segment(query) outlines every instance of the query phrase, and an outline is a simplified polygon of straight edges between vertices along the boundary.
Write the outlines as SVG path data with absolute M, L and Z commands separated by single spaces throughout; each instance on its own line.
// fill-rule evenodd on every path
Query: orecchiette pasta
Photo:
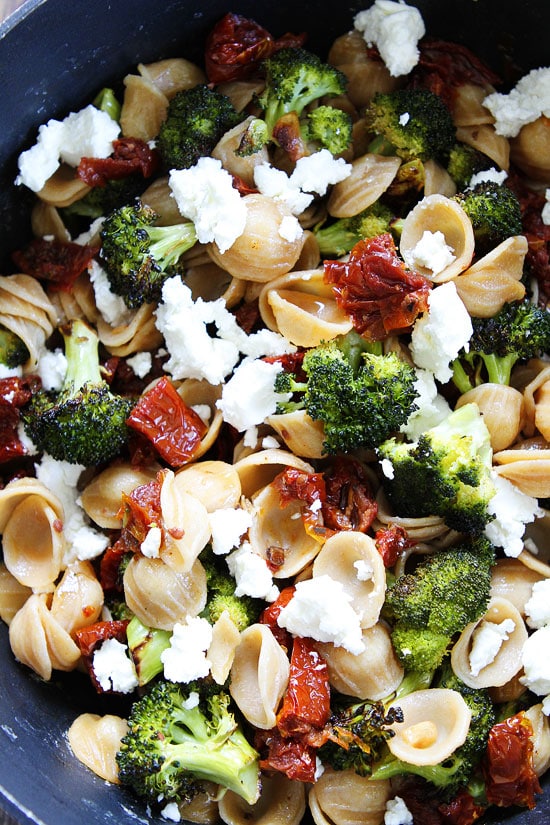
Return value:
M 366 825 L 380 825 L 383 819 L 387 801 L 391 795 L 391 787 L 389 781 L 372 780 L 367 777 L 362 777 L 351 770 L 336 771 L 326 768 L 311 790 L 308 798 L 310 811 L 315 825 Z
M 350 217 L 357 214 L 378 200 L 381 195 L 387 190 L 394 178 L 401 164 L 400 158 L 394 157 L 387 157 L 368 153 L 352 161 L 352 173 L 345 179 L 334 186 L 328 200 L 327 209 L 330 215 L 336 218 Z
M 231 790 L 223 796 L 219 804 L 220 815 L 226 825 L 246 825 L 252 821 L 257 825 L 297 825 L 301 822 L 306 806 L 306 789 L 304 783 L 290 780 L 281 774 L 276 774 L 271 777 L 266 777 L 262 784 L 262 788 L 259 800 L 253 806 L 247 803 Z
M 0 619 L 8 625 L 9 625 L 13 617 L 31 594 L 32 590 L 19 582 L 8 570 L 4 564 L 0 562 Z
M 36 368 L 39 354 L 46 341 L 51 335 L 58 320 L 56 309 L 37 280 L 25 274 L 17 274 L 0 277 L 0 325 L 11 331 L 21 339 L 29 351 L 29 357 L 28 366 L 31 371 Z
M 51 677 L 53 670 L 70 671 L 76 667 L 80 658 L 80 650 L 69 634 L 52 615 L 48 607 L 46 595 L 32 594 L 14 616 L 9 627 L 9 638 L 11 649 L 18 660 L 33 670 L 47 682 Z
M 154 479 L 156 474 L 160 468 L 156 465 L 145 468 L 137 468 L 126 462 L 122 462 L 108 467 L 97 475 L 83 490 L 81 496 L 82 507 L 89 517 L 99 526 L 108 529 L 116 529 L 121 527 L 121 518 L 117 515 L 120 509 L 122 492 L 128 494 L 134 489 Z
M 67 733 L 69 744 L 74 755 L 97 775 L 109 782 L 116 784 L 119 782 L 118 775 L 118 768 L 115 757 L 120 745 L 120 741 L 127 731 L 127 724 L 126 720 L 110 714 L 103 716 L 90 713 L 84 713 L 77 717 L 70 727 Z

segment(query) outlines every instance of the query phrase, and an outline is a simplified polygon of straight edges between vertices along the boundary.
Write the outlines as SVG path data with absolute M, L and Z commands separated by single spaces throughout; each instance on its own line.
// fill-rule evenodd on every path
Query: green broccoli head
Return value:
M 194 223 L 188 222 L 167 226 L 154 226 L 157 215 L 152 209 L 139 201 L 116 209 L 107 216 L 102 226 L 100 257 L 112 290 L 123 298 L 128 308 L 139 308 L 142 304 L 159 301 L 164 281 L 176 272 L 176 266 L 182 254 L 195 244 L 197 238 Z
M 415 370 L 393 353 L 378 355 L 367 351 L 360 353 L 360 362 L 357 369 L 347 355 L 342 339 L 333 339 L 307 351 L 304 357 L 302 367 L 307 379 L 305 383 L 292 383 L 293 379 L 281 378 L 275 384 L 276 391 L 303 391 L 301 399 L 277 406 L 279 413 L 302 407 L 312 419 L 323 421 L 325 439 L 324 446 L 327 454 L 346 453 L 361 448 L 371 448 L 382 442 L 392 432 L 397 431 L 416 407 L 414 403 L 417 393 L 414 384 L 416 376 Z
M 212 552 L 204 551 L 201 555 L 201 560 L 206 574 L 207 588 L 207 603 L 200 616 L 205 618 L 213 625 L 225 611 L 228 615 L 240 632 L 257 621 L 262 610 L 265 606 L 264 602 L 246 595 L 239 597 L 235 595 L 236 584 L 235 580 L 230 574 L 224 559 L 214 556 Z
M 494 166 L 493 161 L 486 155 L 468 144 L 457 141 L 450 150 L 447 166 L 447 171 L 455 183 L 459 191 L 465 190 L 468 186 L 473 176 Z
M 482 181 L 473 187 L 454 196 L 456 200 L 464 210 L 470 219 L 473 228 L 477 252 L 482 254 L 490 250 L 509 237 L 521 234 L 523 230 L 520 202 L 513 191 L 505 184 L 500 184 L 493 181 Z
M 22 365 L 29 359 L 30 355 L 28 348 L 20 337 L 10 330 L 0 324 L 0 364 L 11 369 L 15 368 Z
M 61 328 L 65 344 L 65 354 L 67 361 L 67 371 L 61 391 L 41 391 L 34 395 L 29 403 L 21 412 L 21 418 L 26 432 L 38 449 L 46 452 L 56 459 L 87 466 L 94 466 L 109 460 L 118 454 L 127 442 L 129 433 L 126 420 L 135 403 L 134 399 L 113 394 L 100 372 L 97 333 L 82 320 L 77 319 Z
M 394 217 L 393 213 L 387 206 L 377 201 L 353 217 L 339 219 L 327 226 L 323 226 L 313 231 L 319 245 L 320 257 L 331 256 L 340 257 L 349 252 L 358 242 L 390 231 L 391 223 Z
M 439 96 L 427 89 L 411 88 L 376 94 L 366 107 L 365 118 L 367 128 L 375 137 L 370 149 L 381 154 L 395 154 L 407 161 L 417 158 L 423 161 L 435 159 L 445 163 L 456 140 L 456 132 L 450 112 Z
M 133 704 L 128 721 L 128 731 L 122 739 L 117 758 L 120 782 L 155 804 L 158 800 L 188 800 L 201 789 L 201 780 L 213 782 L 236 793 L 252 805 L 259 797 L 259 763 L 258 754 L 247 741 L 230 707 L 230 697 L 224 692 L 198 693 L 193 689 L 162 680 L 155 683 L 149 692 Z
M 517 362 L 544 355 L 550 352 L 550 313 L 546 308 L 539 307 L 528 299 L 506 303 L 499 312 L 488 318 L 472 318 L 473 333 L 470 340 L 468 353 L 461 352 L 453 364 L 453 380 L 462 393 L 473 387 L 485 382 L 509 385 L 511 380 L 511 372 Z
M 325 96 L 339 96 L 345 92 L 347 84 L 346 76 L 336 68 L 324 62 L 316 55 L 302 48 L 282 48 L 264 61 L 266 84 L 264 89 L 258 98 L 258 103 L 264 112 L 264 116 L 270 136 L 275 124 L 284 115 L 294 111 L 300 117 L 305 108 L 311 103 Z
M 340 155 L 349 148 L 352 138 L 352 119 L 348 113 L 333 106 L 321 105 L 314 109 L 307 115 L 304 130 L 304 135 L 306 139 L 317 143 L 326 148 L 334 155 Z
M 409 443 L 392 438 L 381 444 L 378 451 L 381 459 L 389 462 L 391 469 L 384 475 L 383 484 L 386 495 L 398 515 L 408 517 L 435 515 L 443 517 L 448 527 L 469 535 L 480 534 L 491 519 L 487 506 L 496 491 L 491 477 L 492 455 L 489 433 L 477 406 L 473 404 L 466 404 L 453 412 L 441 423 L 423 433 L 416 442 Z
M 203 84 L 199 84 L 194 87 L 177 92 L 169 103 L 166 117 L 160 128 L 157 145 L 164 167 L 168 170 L 189 168 L 195 165 L 200 157 L 209 156 L 223 134 L 243 120 L 245 115 L 237 112 L 228 97 L 220 92 Z
M 405 622 L 398 621 L 393 628 L 391 633 L 392 643 L 397 657 L 406 671 L 418 673 L 432 673 L 440 666 L 448 651 L 450 643 L 450 638 L 448 634 L 439 632 L 423 627 L 411 627 Z
M 107 215 L 116 209 L 133 202 L 144 189 L 144 179 L 142 174 L 136 173 L 123 178 L 107 180 L 104 186 L 96 186 L 92 188 L 81 198 L 62 210 L 63 216 L 68 218 L 79 217 L 95 219 Z

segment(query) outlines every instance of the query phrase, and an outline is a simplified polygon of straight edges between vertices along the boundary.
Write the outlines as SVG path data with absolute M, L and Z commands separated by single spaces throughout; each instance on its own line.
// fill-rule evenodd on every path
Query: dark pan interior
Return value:
M 29 234 L 27 199 L 13 185 L 18 151 L 34 142 L 37 127 L 51 117 L 62 116 L 87 103 L 101 86 L 119 79 L 139 62 L 177 55 L 200 61 L 202 43 L 211 26 L 229 9 L 255 19 L 278 36 L 289 30 L 309 32 L 308 47 L 324 55 L 333 38 L 351 28 L 354 13 L 370 3 L 356 4 L 310 1 L 268 3 L 264 12 L 256 1 L 244 0 L 230 7 L 215 0 L 133 0 L 131 4 L 119 0 L 29 0 L 26 6 L 0 27 L 0 119 L 0 265 L 5 272 L 9 255 Z M 150 822 L 143 805 L 123 790 L 109 786 L 78 763 L 71 755 L 64 733 L 76 715 L 83 711 L 110 712 L 77 674 L 45 685 L 15 662 L 9 648 L 5 626 L 0 629 L 0 784 L 1 806 L 20 823 L 51 825 L 131 825 Z M 550 0 L 415 0 L 423 14 L 429 34 L 468 45 L 510 84 L 531 68 L 549 64 Z M 535 811 L 502 811 L 488 821 L 518 825 L 543 825 L 550 821 L 549 804 L 543 798 Z

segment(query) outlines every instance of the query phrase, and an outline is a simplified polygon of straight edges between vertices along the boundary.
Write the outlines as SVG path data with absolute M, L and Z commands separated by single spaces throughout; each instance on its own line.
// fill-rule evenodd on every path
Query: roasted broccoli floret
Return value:
M 194 245 L 197 239 L 195 228 L 191 221 L 168 226 L 154 226 L 157 215 L 152 209 L 139 201 L 116 209 L 107 216 L 102 227 L 100 257 L 108 278 L 112 291 L 121 296 L 129 308 L 139 308 L 142 304 L 159 301 L 164 281 L 176 272 L 175 268 L 182 254 Z
M 374 237 L 389 231 L 393 215 L 392 211 L 386 206 L 377 201 L 356 215 L 348 218 L 342 218 L 313 231 L 319 245 L 319 250 L 322 257 L 330 255 L 340 257 L 347 253 L 361 240 Z
M 367 128 L 374 138 L 368 150 L 381 154 L 395 154 L 407 161 L 417 158 L 423 161 L 435 159 L 445 163 L 456 140 L 456 132 L 450 112 L 439 96 L 427 89 L 411 88 L 376 94 L 366 107 L 365 118 Z
M 13 332 L 0 324 L 0 364 L 11 369 L 22 365 L 29 359 L 30 355 L 29 351 L 22 339 Z
M 466 404 L 449 414 L 440 424 L 427 430 L 414 442 L 407 442 L 393 438 L 380 445 L 379 452 L 381 460 L 389 462 L 383 480 L 384 490 L 396 514 L 407 517 L 442 516 L 448 527 L 462 533 L 473 535 L 480 534 L 491 519 L 487 506 L 496 491 L 491 478 L 492 454 L 489 433 L 477 406 L 473 404 Z
M 302 130 L 304 137 L 308 140 L 318 144 L 327 149 L 334 155 L 340 155 L 349 148 L 352 138 L 352 121 L 349 114 L 338 108 L 326 105 L 321 105 L 311 111 L 305 118 L 305 124 Z
M 189 168 L 195 165 L 200 157 L 209 156 L 223 134 L 243 120 L 245 115 L 237 112 L 227 96 L 202 83 L 191 88 L 177 92 L 170 101 L 166 117 L 161 125 L 157 141 L 157 147 L 160 153 L 164 167 L 168 170 Z
M 468 144 L 460 142 L 456 142 L 450 151 L 447 166 L 447 170 L 460 192 L 468 187 L 473 176 L 494 166 L 493 161 L 486 155 Z
M 163 663 L 161 659 L 161 653 L 170 647 L 171 631 L 146 626 L 136 616 L 132 616 L 126 629 L 128 648 L 134 664 L 139 685 L 144 686 L 163 671 Z
M 392 640 L 397 656 L 406 669 L 420 673 L 433 672 L 442 662 L 454 635 L 462 631 L 468 623 L 476 620 L 485 612 L 489 599 L 492 567 L 495 560 L 494 546 L 484 536 L 471 541 L 463 542 L 445 550 L 441 550 L 423 559 L 412 572 L 400 576 L 388 589 L 386 596 L 385 615 L 392 625 Z
M 302 48 L 283 48 L 264 61 L 266 84 L 257 101 L 264 112 L 264 116 L 268 129 L 268 135 L 272 135 L 275 124 L 284 115 L 294 111 L 299 118 L 307 106 L 313 102 L 327 95 L 336 96 L 344 94 L 347 84 L 346 76 L 336 68 L 324 62 L 316 55 Z
M 118 454 L 127 441 L 129 432 L 125 422 L 136 400 L 112 393 L 100 370 L 97 333 L 82 320 L 76 319 L 61 328 L 65 344 L 65 354 L 68 366 L 63 385 L 59 392 L 42 390 L 35 394 L 29 403 L 21 412 L 21 418 L 26 432 L 38 449 L 46 452 L 56 459 L 87 466 L 95 466 L 112 458 Z
M 328 454 L 345 453 L 361 448 L 374 448 L 401 426 L 416 408 L 415 401 L 417 394 L 414 384 L 416 377 L 415 370 L 393 353 L 381 355 L 363 352 L 358 367 L 351 362 L 340 339 L 333 339 L 307 351 L 303 360 L 303 370 L 308 380 L 299 383 L 290 373 L 278 373 L 275 382 L 275 390 L 280 393 L 291 392 L 300 394 L 298 399 L 278 403 L 278 413 L 303 408 L 312 419 L 324 422 L 324 448 Z
M 513 191 L 505 184 L 500 184 L 493 181 L 482 181 L 473 187 L 459 193 L 455 197 L 456 201 L 460 204 L 470 219 L 473 228 L 477 252 L 482 254 L 490 250 L 509 237 L 521 234 L 523 230 L 520 203 Z
M 475 778 L 476 771 L 486 748 L 489 732 L 494 723 L 495 715 L 493 705 L 485 690 L 469 688 L 454 675 L 451 670 L 444 668 L 444 675 L 432 686 L 454 690 L 461 695 L 472 714 L 469 729 L 464 743 L 454 751 L 448 759 L 437 765 L 413 765 L 395 757 L 389 750 L 383 758 L 373 766 L 371 778 L 380 780 L 408 774 L 413 774 L 422 778 L 437 788 L 443 799 L 453 798 L 461 788 L 466 788 Z
M 96 186 L 92 188 L 81 198 L 62 210 L 64 218 L 76 216 L 94 219 L 107 215 L 116 209 L 133 202 L 144 189 L 144 179 L 142 174 L 137 173 L 120 179 L 109 179 L 104 186 Z
M 207 603 L 201 615 L 214 625 L 225 610 L 240 632 L 258 620 L 259 615 L 265 606 L 264 602 L 245 595 L 241 596 L 235 596 L 236 583 L 230 574 L 224 560 L 214 557 L 213 554 L 205 551 L 201 556 L 201 561 L 206 572 L 207 584 Z
M 459 390 L 463 393 L 482 383 L 510 384 L 512 370 L 517 362 L 550 353 L 550 311 L 533 304 L 528 298 L 520 301 L 506 303 L 496 315 L 488 318 L 472 318 L 473 333 L 470 339 L 468 352 L 462 351 L 452 364 L 453 372 L 453 380 Z
M 258 754 L 246 739 L 230 707 L 230 696 L 223 691 L 198 694 L 194 688 L 160 680 L 154 684 L 149 692 L 133 704 L 128 721 L 128 731 L 122 739 L 117 758 L 120 781 L 151 802 L 189 800 L 201 789 L 201 780 L 214 782 L 244 798 L 248 803 L 253 804 L 259 797 L 259 765 Z

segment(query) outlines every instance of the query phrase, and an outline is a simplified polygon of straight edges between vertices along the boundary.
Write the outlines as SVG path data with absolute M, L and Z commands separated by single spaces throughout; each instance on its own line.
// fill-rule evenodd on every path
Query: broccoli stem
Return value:
M 454 776 L 461 767 L 461 763 L 457 760 L 448 766 L 440 765 L 415 765 L 396 758 L 389 752 L 375 767 L 370 777 L 373 780 L 386 780 L 406 774 L 413 774 L 426 780 L 437 787 L 444 787 L 452 781 Z
M 70 323 L 61 329 L 65 344 L 65 354 L 67 361 L 67 369 L 62 392 L 74 393 L 89 383 L 97 385 L 103 383 L 104 379 L 101 373 L 98 352 L 98 338 L 94 331 L 83 321 L 79 319 L 73 319 Z
M 170 646 L 171 632 L 146 626 L 134 615 L 126 628 L 128 645 L 136 669 L 139 685 L 144 686 L 163 670 L 163 665 L 160 654 Z
M 163 271 L 175 264 L 184 252 L 196 243 L 197 239 L 196 231 L 193 223 L 189 222 L 170 226 L 147 226 L 147 233 L 151 241 L 149 252 L 155 260 L 162 262 Z
M 511 378 L 511 371 L 518 358 L 517 353 L 509 353 L 504 356 L 500 356 L 493 354 L 487 354 L 483 353 L 482 358 L 485 365 L 490 383 L 509 385 Z

